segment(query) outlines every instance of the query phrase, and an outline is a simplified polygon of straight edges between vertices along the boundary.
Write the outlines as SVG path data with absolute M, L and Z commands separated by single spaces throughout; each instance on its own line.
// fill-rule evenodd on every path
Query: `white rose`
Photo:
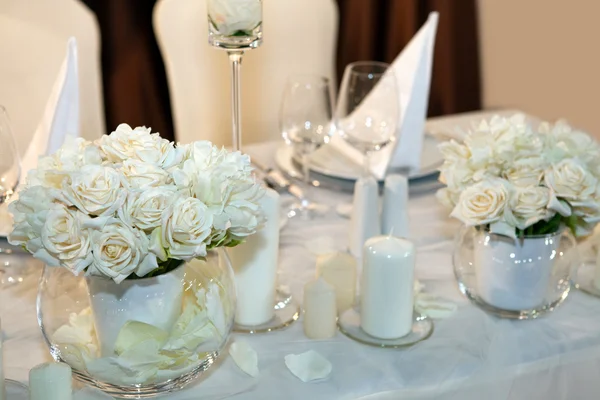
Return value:
M 517 220 L 517 228 L 524 229 L 542 220 L 549 220 L 555 213 L 547 208 L 549 203 L 551 194 L 548 188 L 540 186 L 532 186 L 528 187 L 517 187 L 515 193 L 515 199 L 512 211 Z
M 465 163 L 460 163 L 450 166 L 445 166 L 440 169 L 440 173 L 439 180 L 446 185 L 453 191 L 463 189 L 468 186 L 475 182 L 475 178 L 474 173 Z
M 128 224 L 148 233 L 161 226 L 162 216 L 163 212 L 173 203 L 178 196 L 175 187 L 160 187 L 158 188 L 153 188 L 135 193 L 131 192 L 123 206 L 118 211 L 119 217 Z
M 122 175 L 112 168 L 93 165 L 86 165 L 81 168 L 79 172 L 71 175 L 71 184 L 64 184 L 64 195 L 66 200 L 83 212 L 90 215 L 97 216 L 104 216 L 113 214 L 123 203 L 126 197 L 126 192 L 122 186 Z
M 44 227 L 41 233 L 41 239 L 45 250 L 52 259 L 44 259 L 49 265 L 53 265 L 52 260 L 56 260 L 55 266 L 58 264 L 65 266 L 76 274 L 87 268 L 92 261 L 92 256 L 90 244 L 90 235 L 88 229 L 82 229 L 82 222 L 89 217 L 76 210 L 71 210 L 63 206 L 59 206 L 50 210 L 47 215 Z
M 93 262 L 88 268 L 86 275 L 104 276 L 112 279 L 117 283 L 121 282 L 133 273 L 141 278 L 158 267 L 156 256 L 148 250 L 149 244 L 149 238 L 142 232 L 131 228 L 120 221 L 114 220 L 105 225 L 101 230 L 92 232 L 92 242 Z
M 590 196 L 588 198 L 584 198 L 568 202 L 572 208 L 572 213 L 577 216 L 581 218 L 586 224 L 595 224 L 600 222 L 600 182 L 596 188 L 595 192 Z
M 147 163 L 137 160 L 130 159 L 124 161 L 120 170 L 123 174 L 130 188 L 139 189 L 147 189 L 147 188 L 163 186 L 170 183 L 171 175 L 163 169 L 153 164 Z
M 108 136 L 104 136 L 96 142 L 109 162 L 119 163 L 129 159 L 133 159 L 156 165 L 168 170 L 181 162 L 183 156 L 182 152 L 175 148 L 172 143 L 165 139 L 161 138 L 159 134 L 155 133 L 151 133 L 151 129 L 144 127 L 137 127 L 133 130 L 128 124 L 121 124 Z
M 208 0 L 207 7 L 210 21 L 221 34 L 227 36 L 231 35 L 239 31 L 250 31 L 257 27 L 262 19 L 262 9 L 261 0 Z
M 49 210 L 57 205 L 54 202 L 54 190 L 40 186 L 34 186 L 25 189 L 19 193 L 19 198 L 9 204 L 8 209 L 13 216 L 14 223 L 12 232 L 8 236 L 9 243 L 16 246 L 25 246 L 28 251 L 33 254 L 42 249 L 41 235 Z
M 196 257 L 202 257 L 206 256 L 206 240 L 211 234 L 213 222 L 213 215 L 202 201 L 190 197 L 186 198 L 180 197 L 173 202 L 169 208 L 163 213 L 162 220 L 162 243 L 164 247 L 168 249 L 168 253 L 171 258 L 180 259 L 188 261 Z
M 451 216 L 458 219 L 468 226 L 476 226 L 489 224 L 497 222 L 503 219 L 511 220 L 514 218 L 510 213 L 510 208 L 509 204 L 512 192 L 512 188 L 508 182 L 498 179 L 479 182 L 465 189 L 461 194 Z
M 264 221 L 264 211 L 260 208 L 259 201 L 264 196 L 264 189 L 259 185 L 251 183 L 240 184 L 235 187 L 231 193 L 229 199 L 226 203 L 222 213 L 218 218 L 222 221 L 226 218 L 230 233 L 234 236 L 240 238 L 249 236 L 255 233 Z
M 543 177 L 546 164 L 542 157 L 531 157 L 518 160 L 508 167 L 505 172 L 505 177 L 513 184 L 517 186 L 538 186 Z
M 453 209 L 456 205 L 459 199 L 460 195 L 460 191 L 454 191 L 448 188 L 441 188 L 436 193 L 436 197 L 441 204 L 449 209 Z
M 565 159 L 551 166 L 545 171 L 544 180 L 546 186 L 550 188 L 557 197 L 562 198 L 568 201 L 584 200 L 590 197 L 596 192 L 596 188 L 598 184 L 598 180 L 578 161 L 573 159 Z
M 34 186 L 38 185 L 60 189 L 64 181 L 70 182 L 70 174 L 77 171 L 84 165 L 90 165 L 94 164 L 98 165 L 102 163 L 101 155 L 99 149 L 90 142 L 80 138 L 74 138 L 68 137 L 63 145 L 53 154 L 49 156 L 39 158 L 37 168 L 28 172 L 27 181 L 30 186 Z
M 459 144 L 454 139 L 449 141 L 443 142 L 438 145 L 438 148 L 444 159 L 447 164 L 453 165 L 458 163 L 467 161 L 471 155 L 469 148 L 463 144 Z
M 263 219 L 263 214 L 258 202 L 264 193 L 261 187 L 254 179 L 249 157 L 238 152 L 230 153 L 223 149 L 218 149 L 209 142 L 204 141 L 194 143 L 189 146 L 185 161 L 181 166 L 173 171 L 174 182 L 180 190 L 202 201 L 214 215 L 214 225 L 215 229 L 222 232 L 215 232 L 214 239 L 222 238 L 226 229 L 235 237 L 243 237 L 253 234 L 257 230 Z

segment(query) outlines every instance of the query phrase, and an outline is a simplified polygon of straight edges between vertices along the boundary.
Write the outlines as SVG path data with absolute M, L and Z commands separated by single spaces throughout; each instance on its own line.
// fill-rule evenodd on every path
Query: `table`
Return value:
M 535 321 L 514 321 L 497 319 L 472 306 L 458 291 L 454 280 L 451 261 L 452 243 L 459 224 L 447 218 L 447 212 L 436 202 L 433 190 L 411 195 L 409 206 L 411 237 L 417 245 L 417 277 L 425 286 L 427 291 L 456 302 L 460 308 L 451 318 L 436 321 L 434 332 L 430 339 L 405 350 L 380 349 L 358 344 L 339 333 L 331 340 L 313 341 L 303 336 L 301 321 L 283 331 L 257 336 L 233 335 L 233 339 L 243 336 L 259 353 L 260 376 L 254 379 L 240 371 L 229 357 L 222 357 L 218 365 L 186 390 L 166 397 L 175 400 L 216 399 L 284 399 L 289 400 L 312 399 L 483 399 L 489 400 L 524 399 L 594 399 L 600 391 L 600 317 L 600 300 L 574 290 L 565 303 L 553 313 Z M 0 313 L 5 331 L 7 377 L 26 381 L 29 368 L 50 358 L 34 316 L 38 271 L 27 278 L 23 284 L 0 291 Z M 346 247 L 348 221 L 332 212 L 318 221 L 291 220 L 281 233 L 280 282 L 288 284 L 297 300 L 302 300 L 302 286 L 315 274 L 315 255 L 305 246 L 317 240 L 330 241 L 334 248 L 342 249 Z M 333 362 L 333 372 L 328 380 L 316 383 L 302 383 L 285 368 L 284 355 L 301 352 L 314 349 Z M 249 154 L 273 165 L 272 158 L 277 142 L 246 147 Z M 333 206 L 352 200 L 349 193 L 319 189 L 318 199 Z

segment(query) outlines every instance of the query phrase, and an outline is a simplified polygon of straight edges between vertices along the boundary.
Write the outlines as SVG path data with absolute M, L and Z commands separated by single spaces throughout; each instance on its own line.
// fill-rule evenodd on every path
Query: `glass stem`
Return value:
M 370 164 L 370 160 L 371 152 L 366 150 L 363 165 L 363 178 L 369 178 L 371 175 Z
M 310 152 L 304 151 L 302 155 L 302 175 L 304 186 L 304 192 L 303 197 L 301 201 L 303 207 L 307 207 L 310 202 L 308 193 L 311 189 L 310 176 Z
M 241 91 L 240 82 L 241 66 L 243 51 L 228 51 L 228 54 L 231 66 L 231 79 L 232 117 L 232 147 L 234 151 L 242 151 L 242 140 L 241 117 Z

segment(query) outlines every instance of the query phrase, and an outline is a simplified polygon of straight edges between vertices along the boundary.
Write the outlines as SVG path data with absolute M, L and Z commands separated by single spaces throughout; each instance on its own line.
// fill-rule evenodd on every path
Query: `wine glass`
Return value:
M 8 200 L 14 193 L 19 182 L 21 171 L 20 157 L 16 147 L 15 140 L 11 129 L 9 117 L 4 107 L 0 105 L 0 143 L 3 143 L 0 147 L 0 219 L 1 217 L 0 226 L 5 227 L 10 227 L 10 218 L 6 209 Z M 6 286 L 16 284 L 24 280 L 18 271 L 25 269 L 22 267 L 28 263 L 22 255 L 14 254 L 14 250 L 7 242 L 5 238 L 0 238 L 0 286 Z
M 344 140 L 363 154 L 363 178 L 371 177 L 370 166 L 370 154 L 381 149 L 393 141 L 399 118 L 399 92 L 398 85 L 394 71 L 389 64 L 371 61 L 363 61 L 349 64 L 345 69 L 337 105 L 335 119 L 336 129 Z
M 315 214 L 321 213 L 327 210 L 328 206 L 311 201 L 307 195 L 312 186 L 310 182 L 310 159 L 315 150 L 328 142 L 334 131 L 334 125 L 332 121 L 333 105 L 330 81 L 328 78 L 316 75 L 300 75 L 290 77 L 284 91 L 280 112 L 280 129 L 283 137 L 287 144 L 292 146 L 295 158 L 299 159 L 302 167 L 302 175 L 305 188 L 305 193 L 300 203 L 292 205 L 292 209 L 297 210 L 303 215 L 310 218 Z

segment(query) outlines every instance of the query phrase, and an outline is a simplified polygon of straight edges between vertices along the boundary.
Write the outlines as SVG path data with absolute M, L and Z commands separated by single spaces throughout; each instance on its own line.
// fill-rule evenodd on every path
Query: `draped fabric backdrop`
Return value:
M 360 60 L 373 60 L 391 62 L 399 53 L 426 20 L 430 11 L 439 11 L 440 17 L 435 50 L 429 110 L 429 116 L 449 114 L 480 109 L 480 86 L 476 0 L 337 0 L 340 10 L 340 23 L 338 57 L 338 79 L 341 79 L 344 67 L 350 62 Z M 134 126 L 141 125 L 150 126 L 164 137 L 173 139 L 173 128 L 166 77 L 162 61 L 153 32 L 152 23 L 152 11 L 156 0 L 81 0 L 96 13 L 101 28 L 104 89 L 107 129 L 112 130 L 122 121 Z

